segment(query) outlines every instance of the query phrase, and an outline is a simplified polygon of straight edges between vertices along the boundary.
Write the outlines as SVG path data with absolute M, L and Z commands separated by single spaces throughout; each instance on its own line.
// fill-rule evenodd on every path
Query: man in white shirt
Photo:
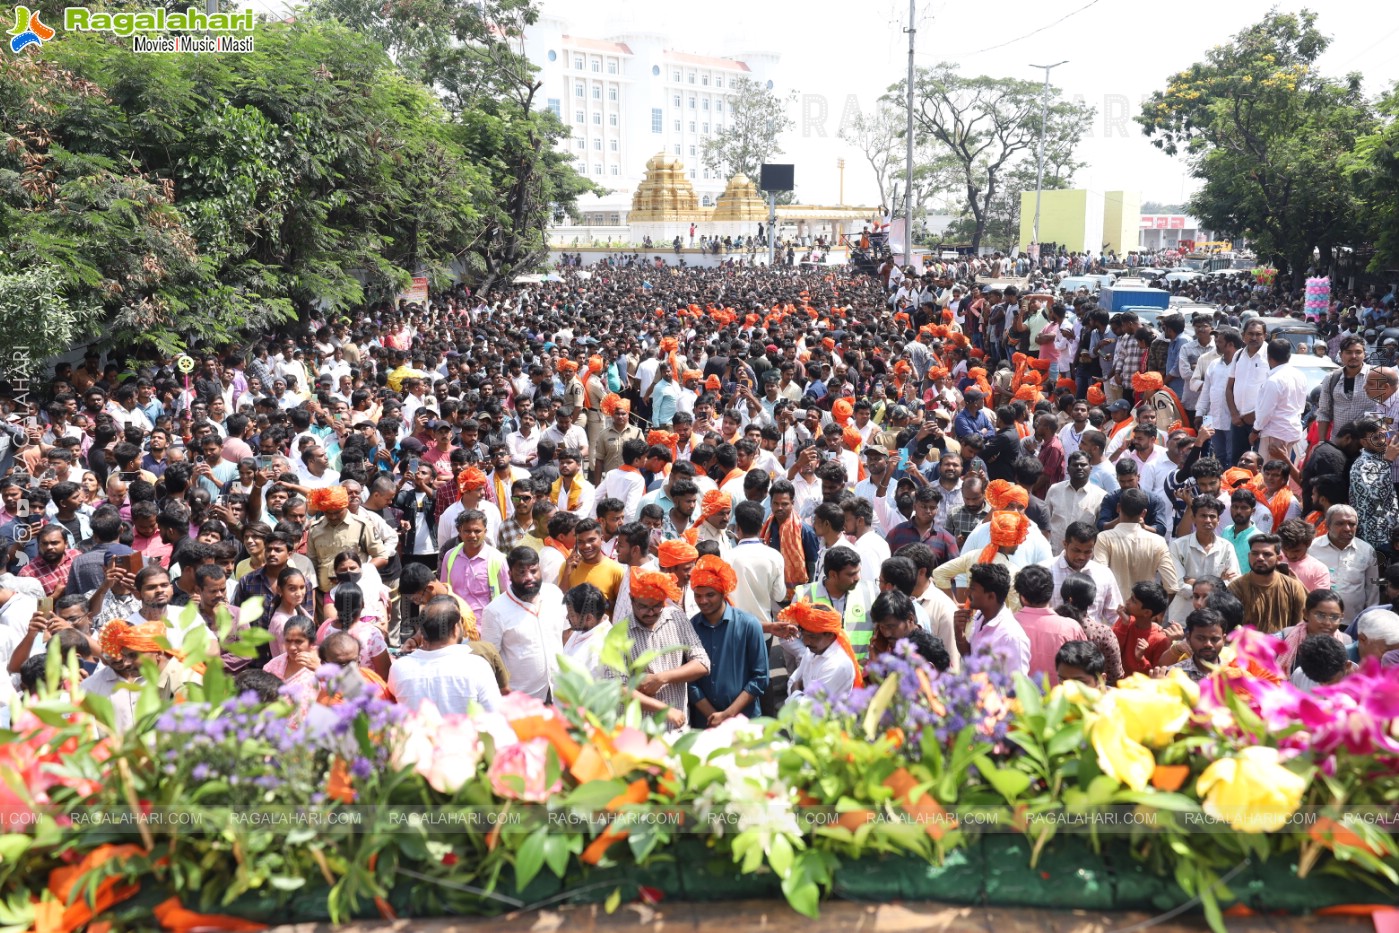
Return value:
M 1266 328 L 1261 319 L 1254 318 L 1243 326 L 1243 351 L 1236 354 L 1230 364 L 1226 400 L 1230 411 L 1232 431 L 1231 454 L 1235 461 L 1245 450 L 1250 449 L 1249 436 L 1260 413 L 1258 407 L 1260 393 L 1269 373 L 1268 357 L 1264 349 L 1266 338 Z
M 637 438 L 630 438 L 622 443 L 622 467 L 606 472 L 594 491 L 592 515 L 596 517 L 596 503 L 611 497 L 622 502 L 624 507 L 624 522 L 638 521 L 642 498 L 646 492 L 646 483 L 637 465 L 648 449 L 647 441 Z
M 1089 520 L 1070 524 L 1065 531 L 1062 553 L 1057 557 L 1040 565 L 1048 567 L 1053 575 L 1056 598 L 1060 593 L 1064 580 L 1072 574 L 1085 574 L 1095 583 L 1098 597 L 1088 612 L 1089 618 L 1110 627 L 1117 621 L 1119 609 L 1123 604 L 1119 587 L 1110 568 L 1093 557 L 1096 542 L 1099 534 L 1095 524 Z
M 861 558 L 861 579 L 868 581 L 877 580 L 882 563 L 892 555 L 886 539 L 874 528 L 874 506 L 868 499 L 852 498 L 840 504 L 844 513 L 845 533 L 853 542 L 854 549 Z
M 485 607 L 480 620 L 481 639 L 498 647 L 509 674 L 512 688 L 528 694 L 547 703 L 553 700 L 553 680 L 559 669 L 558 656 L 563 650 L 563 633 L 568 627 L 562 592 L 554 584 L 544 583 L 539 555 L 530 547 L 520 546 L 511 550 L 507 558 L 509 589 Z
M 586 429 L 574 423 L 575 410 L 571 407 L 564 404 L 555 413 L 555 423 L 542 431 L 539 439 L 553 442 L 558 450 L 571 448 L 577 450 L 580 456 L 586 460 L 589 453 L 589 448 Z
M 1080 399 L 1073 404 L 1070 411 L 1070 421 L 1057 433 L 1063 448 L 1065 457 L 1070 457 L 1078 450 L 1084 432 L 1090 429 L 1088 403 L 1084 400 Z
M 1057 553 L 1063 546 L 1066 529 L 1075 522 L 1096 523 L 1100 506 L 1107 493 L 1102 487 L 1089 482 L 1092 467 L 1087 454 L 1076 452 L 1067 457 L 1067 479 L 1050 487 L 1044 499 L 1049 515 L 1050 530 L 1049 541 L 1052 550 Z
M 766 545 L 760 536 L 765 517 L 762 504 L 745 500 L 734 507 L 733 514 L 738 531 L 739 540 L 730 556 L 730 563 L 736 573 L 737 585 L 733 593 L 734 606 L 754 616 L 769 634 L 780 604 L 786 598 L 785 563 L 780 551 Z
M 1266 353 L 1270 368 L 1267 378 L 1258 394 L 1257 411 L 1254 427 L 1260 435 L 1258 448 L 1265 461 L 1275 458 L 1275 447 L 1286 451 L 1289 462 L 1302 451 L 1298 449 L 1304 437 L 1301 418 L 1306 404 L 1309 387 L 1301 371 L 1289 364 L 1293 346 L 1284 338 L 1278 337 L 1268 343 Z
M 467 713 L 474 702 L 488 712 L 496 710 L 501 697 L 494 673 L 486 660 L 473 652 L 469 645 L 462 643 L 462 616 L 456 600 L 450 596 L 439 596 L 430 601 L 419 617 L 422 647 L 396 660 L 391 667 L 387 682 L 390 691 L 404 707 L 416 710 L 429 699 L 442 714 Z
M 1231 327 L 1222 327 L 1215 334 L 1216 359 L 1206 366 L 1203 357 L 1200 364 L 1204 368 L 1196 413 L 1202 420 L 1202 424 L 1215 430 L 1210 442 L 1214 454 L 1226 468 L 1234 464 L 1236 455 L 1232 452 L 1232 419 L 1228 403 L 1228 387 L 1231 364 L 1241 347 L 1242 339 L 1237 330 Z
M 836 699 L 846 696 L 857 683 L 857 670 L 848 638 L 844 632 L 840 613 L 828 605 L 803 603 L 792 605 L 782 612 L 779 620 L 799 627 L 802 658 L 788 682 L 788 697 L 806 696 Z

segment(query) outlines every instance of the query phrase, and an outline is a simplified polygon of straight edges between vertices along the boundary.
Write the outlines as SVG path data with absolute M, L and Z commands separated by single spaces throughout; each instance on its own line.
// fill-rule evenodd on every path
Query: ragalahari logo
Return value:
M 30 45 L 40 45 L 56 36 L 55 30 L 45 25 L 37 12 L 32 12 L 26 7 L 18 5 L 15 9 L 15 25 L 10 34 L 12 38 L 9 44 L 12 52 L 18 53 Z

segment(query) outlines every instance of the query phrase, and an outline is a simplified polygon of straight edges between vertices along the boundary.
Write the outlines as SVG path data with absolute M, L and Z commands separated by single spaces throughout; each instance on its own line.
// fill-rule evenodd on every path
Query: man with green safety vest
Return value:
M 828 549 L 824 555 L 822 579 L 797 588 L 795 599 L 832 607 L 841 613 L 845 632 L 855 653 L 857 664 L 863 665 L 867 657 L 874 627 L 868 611 L 876 594 L 869 584 L 861 581 L 861 557 L 853 548 L 847 545 L 838 545 Z
M 486 605 L 503 592 L 508 580 L 505 557 L 500 551 L 486 543 L 486 516 L 481 510 L 467 508 L 457 516 L 456 525 L 460 543 L 443 554 L 439 569 L 439 579 L 464 601 L 479 618 Z

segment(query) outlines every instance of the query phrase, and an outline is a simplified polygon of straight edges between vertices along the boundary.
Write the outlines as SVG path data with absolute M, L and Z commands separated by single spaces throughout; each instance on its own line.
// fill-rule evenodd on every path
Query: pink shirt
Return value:
M 977 613 L 974 630 L 969 640 L 973 652 L 983 652 L 1002 661 L 1007 673 L 1012 674 L 1017 671 L 1028 675 L 1030 671 L 1030 643 L 1026 633 L 1009 609 L 1003 606 L 1002 611 L 990 620 Z
M 1320 560 L 1308 554 L 1302 561 L 1295 562 L 1281 561 L 1288 565 L 1294 575 L 1302 584 L 1308 593 L 1318 590 L 1324 590 L 1331 589 L 1332 583 L 1329 568 Z
M 1054 687 L 1058 682 L 1055 658 L 1059 649 L 1068 641 L 1085 640 L 1086 636 L 1082 628 L 1076 621 L 1058 615 L 1048 608 L 1034 608 L 1024 607 L 1015 616 L 1030 642 L 1029 676 L 1037 682 L 1042 674 L 1047 675 L 1049 685 Z

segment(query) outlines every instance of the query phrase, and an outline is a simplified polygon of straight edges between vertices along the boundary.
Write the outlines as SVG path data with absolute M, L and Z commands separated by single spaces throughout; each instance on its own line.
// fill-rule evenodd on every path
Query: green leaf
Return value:
M 1010 803 L 1014 803 L 1030 786 L 1031 776 L 1011 767 L 998 768 L 984 755 L 979 755 L 974 761 L 982 778 Z
M 867 740 L 873 742 L 879 733 L 879 724 L 882 717 L 889 707 L 897 693 L 899 678 L 897 674 L 891 674 L 880 686 L 871 700 L 863 720 L 863 729 Z
M 522 844 L 515 857 L 515 871 L 517 888 L 523 890 L 534 879 L 543 865 L 545 854 L 545 839 L 548 832 L 547 827 L 542 827 L 529 835 Z

